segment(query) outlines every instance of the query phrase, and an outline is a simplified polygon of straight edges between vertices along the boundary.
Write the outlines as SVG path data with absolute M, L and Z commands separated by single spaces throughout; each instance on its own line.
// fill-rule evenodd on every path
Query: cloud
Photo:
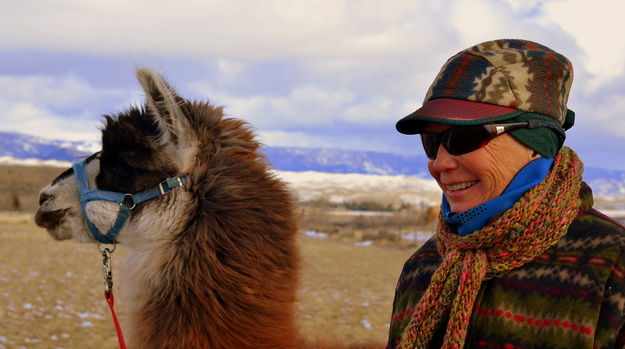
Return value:
M 266 130 L 262 131 L 257 131 L 258 136 L 262 143 L 267 145 L 274 146 L 304 147 L 313 147 L 318 146 L 318 139 L 311 139 L 310 136 L 305 133 L 301 132 L 292 132 L 280 130 Z
M 544 15 L 543 19 L 551 21 L 560 27 L 574 38 L 584 54 L 582 63 L 585 69 L 593 75 L 588 86 L 588 90 L 595 90 L 602 84 L 623 75 L 625 71 L 625 45 L 621 37 L 622 31 L 622 14 L 625 10 L 625 5 L 622 1 L 606 0 L 596 0 L 592 1 L 580 0 L 571 0 L 566 2 L 560 1 L 548 2 L 544 4 Z
M 537 41 L 562 53 L 572 60 L 582 79 L 589 82 L 584 84 L 587 91 L 595 90 L 602 84 L 625 74 L 625 47 L 616 35 L 621 32 L 620 23 L 621 14 L 625 9 L 625 3 L 609 0 L 588 1 L 584 0 L 546 1 L 533 0 L 529 1 L 515 0 L 496 1 L 492 0 L 458 0 L 450 3 L 450 25 L 454 28 L 461 39 L 464 47 L 488 40 L 500 38 L 522 38 Z
M 624 72 L 625 48 L 612 34 L 619 33 L 620 14 L 625 10 L 625 4 L 612 0 L 587 1 L 583 0 L 554 1 L 488 0 L 425 1 L 397 0 L 391 6 L 377 1 L 333 0 L 291 2 L 286 0 L 249 1 L 193 0 L 155 3 L 148 0 L 95 2 L 76 0 L 40 0 L 23 2 L 6 2 L 0 5 L 0 50 L 8 52 L 21 51 L 51 51 L 101 55 L 152 56 L 184 58 L 197 60 L 219 59 L 222 69 L 237 69 L 222 64 L 236 60 L 263 61 L 281 59 L 296 59 L 304 62 L 321 61 L 335 65 L 344 62 L 364 61 L 358 67 L 377 60 L 407 58 L 401 63 L 416 62 L 415 58 L 429 67 L 430 61 L 443 59 L 463 48 L 481 41 L 505 37 L 520 37 L 538 41 L 556 49 L 563 47 L 571 54 L 580 49 L 585 53 L 584 67 L 596 77 L 592 86 Z M 579 47 L 571 47 L 563 33 L 574 37 Z
M 420 47 L 432 47 L 440 44 L 435 37 L 425 34 L 436 25 L 438 15 L 443 14 L 444 8 L 424 2 L 417 3 L 408 0 L 394 1 L 392 6 L 375 1 L 333 0 L 291 2 L 286 0 L 271 0 L 258 2 L 214 0 L 210 1 L 154 2 L 149 0 L 92 2 L 73 0 L 57 1 L 42 0 L 3 4 L 0 19 L 5 30 L 0 31 L 0 48 L 4 50 L 29 50 L 36 49 L 103 54 L 145 54 L 202 58 L 211 57 L 267 59 L 281 57 L 299 57 L 303 59 L 318 57 L 389 55 L 411 53 Z
M 92 141 L 99 140 L 100 134 L 98 128 L 100 125 L 100 121 L 81 113 L 74 115 L 60 115 L 44 108 L 41 108 L 32 104 L 20 102 L 15 103 L 11 103 L 4 101 L 0 101 L 0 110 L 2 110 L 0 130 L 11 132 L 16 131 L 41 137 L 50 139 L 73 140 L 88 140 Z M 80 120 L 80 122 L 76 122 L 69 119 Z
M 566 144 L 576 151 L 587 167 L 594 167 L 625 170 L 625 163 L 621 161 L 623 157 L 622 153 L 625 148 L 625 120 L 622 116 L 625 111 L 625 90 L 623 86 L 624 78 L 620 78 L 620 89 L 614 89 L 589 93 L 580 88 L 576 93 L 575 84 L 569 102 L 569 108 L 575 111 L 576 115 L 575 125 L 567 133 Z
M 275 130 L 262 130 L 256 131 L 262 143 L 271 146 L 286 146 L 324 148 L 331 148 L 351 150 L 355 149 L 369 151 L 388 152 L 392 152 L 396 153 L 401 141 L 412 143 L 416 138 L 408 139 L 406 136 L 402 137 L 389 128 L 369 133 L 365 138 L 360 132 L 345 132 L 345 130 L 318 130 L 311 132 L 306 132 Z M 403 151 L 411 154 L 417 151 L 412 146 L 413 150 L 409 150 Z M 393 134 L 394 140 L 386 135 Z
M 501 6 L 497 6 L 495 2 L 484 0 L 457 0 L 451 6 L 451 22 L 456 29 L 465 46 L 473 45 L 477 43 L 489 40 L 502 38 L 501 35 L 506 32 L 507 26 L 505 21 L 508 16 L 505 11 L 501 11 Z M 459 51 L 465 47 L 462 47 L 457 50 Z M 499 35 L 494 37 L 492 35 Z
M 128 104 L 134 103 L 139 100 L 132 95 L 138 96 L 138 90 L 134 90 L 114 88 L 96 88 L 90 85 L 80 78 L 73 76 L 38 76 L 0 76 L 0 91 L 3 91 L 0 99 L 14 101 L 25 101 L 39 105 L 65 109 L 83 109 L 86 105 L 94 109 L 103 109 L 119 106 L 106 104 L 110 102 Z
M 219 90 L 208 84 L 201 84 L 197 83 L 193 85 L 197 94 L 209 96 L 211 100 L 217 104 L 226 106 L 225 112 L 229 115 L 247 120 L 260 129 L 271 128 L 284 128 L 288 129 L 301 128 L 305 129 L 310 127 L 331 126 L 339 117 L 343 108 L 354 100 L 354 96 L 351 92 L 344 90 L 333 90 L 316 86 L 295 86 L 287 95 L 279 96 L 258 95 L 250 96 L 239 96 L 223 92 L 211 92 Z
M 3 91 L 0 100 L 1 119 L 0 128 L 6 131 L 17 131 L 36 135 L 47 138 L 74 140 L 94 140 L 100 138 L 97 128 L 100 124 L 101 114 L 114 114 L 121 111 L 130 105 L 139 103 L 141 97 L 138 90 L 110 88 L 97 88 L 90 85 L 79 78 L 71 76 L 0 76 L 0 91 Z
M 540 4 L 542 0 L 503 0 L 511 6 L 513 11 L 516 13 L 520 13 L 527 14 L 533 12 Z
M 356 104 L 348 106 L 343 110 L 341 119 L 349 122 L 358 123 L 369 123 L 378 124 L 383 123 L 387 124 L 395 120 L 399 114 L 401 109 L 398 105 L 398 101 L 388 97 L 374 96 L 374 97 Z
M 576 113 L 577 127 L 593 130 L 591 133 L 616 136 L 625 139 L 625 118 L 622 117 L 625 110 L 625 93 L 613 94 L 603 97 L 600 102 L 596 100 L 588 101 L 577 104 Z

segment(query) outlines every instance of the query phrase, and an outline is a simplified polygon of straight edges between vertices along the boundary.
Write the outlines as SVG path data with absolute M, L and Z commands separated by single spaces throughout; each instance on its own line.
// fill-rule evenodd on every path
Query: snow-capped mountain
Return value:
M 263 151 L 272 165 L 278 170 L 295 172 L 310 171 L 333 173 L 354 173 L 384 175 L 410 175 L 424 178 L 428 177 L 427 157 L 419 155 L 408 156 L 386 153 L 320 148 L 271 147 L 265 147 Z
M 99 142 L 66 141 L 58 140 L 53 140 L 12 132 L 0 132 L 0 157 L 5 156 L 20 159 L 27 159 L 32 158 L 36 159 L 65 161 L 72 162 L 82 156 L 90 154 L 100 148 Z
M 427 158 L 419 154 L 408 156 L 388 153 L 320 148 L 272 147 L 264 147 L 263 151 L 274 168 L 279 171 L 301 172 L 308 171 L 331 173 L 353 173 L 392 176 L 397 175 L 412 176 L 430 179 L 427 168 Z M 70 163 L 101 148 L 99 142 L 84 142 L 53 140 L 12 132 L 0 132 L 0 162 L 9 162 L 9 159 L 38 159 L 46 161 L 50 164 L 58 164 L 58 161 Z M 625 195 L 625 171 L 609 170 L 587 167 L 584 173 L 584 180 L 590 184 L 596 194 L 603 195 Z
M 427 177 L 427 159 L 422 155 L 406 156 L 384 153 L 318 148 L 269 147 L 263 147 L 263 151 L 274 168 L 281 171 L 291 171 L 296 172 L 311 171 L 333 173 L 354 173 L 384 175 L 410 175 L 422 177 Z M 78 142 L 46 139 L 18 133 L 0 132 L 0 157 L 6 156 L 21 159 L 57 160 L 71 162 L 75 161 L 79 158 L 90 154 L 100 149 L 100 142 Z

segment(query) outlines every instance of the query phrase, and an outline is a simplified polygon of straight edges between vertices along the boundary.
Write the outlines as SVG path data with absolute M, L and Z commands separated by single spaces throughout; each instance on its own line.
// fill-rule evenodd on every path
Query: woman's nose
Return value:
M 458 164 L 454 156 L 448 153 L 448 151 L 441 144 L 438 149 L 436 158 L 433 160 L 431 160 L 431 168 L 432 170 L 440 173 L 446 170 L 450 170 L 456 168 Z

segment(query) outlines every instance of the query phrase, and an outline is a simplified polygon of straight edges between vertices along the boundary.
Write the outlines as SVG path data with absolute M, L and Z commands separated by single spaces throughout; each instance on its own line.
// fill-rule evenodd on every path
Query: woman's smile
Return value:
M 446 192 L 456 192 L 467 189 L 473 187 L 476 183 L 477 185 L 478 181 L 470 181 L 466 182 L 463 182 L 455 184 L 449 184 L 445 185 Z

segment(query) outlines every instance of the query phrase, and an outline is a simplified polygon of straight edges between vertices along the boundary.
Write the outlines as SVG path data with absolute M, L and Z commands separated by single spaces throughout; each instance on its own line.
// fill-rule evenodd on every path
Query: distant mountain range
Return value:
M 427 157 L 418 155 L 406 156 L 386 153 L 319 148 L 273 147 L 263 147 L 263 151 L 274 168 L 281 171 L 291 171 L 296 172 L 311 171 L 333 173 L 354 173 L 384 175 L 409 175 L 427 178 Z M 5 132 L 0 132 L 0 157 L 7 156 L 19 159 L 27 159 L 32 158 L 44 160 L 55 160 L 73 162 L 83 156 L 88 155 L 100 149 L 100 142 L 86 142 L 55 140 L 51 140 L 19 133 Z
M 386 175 L 407 175 L 430 179 L 427 167 L 427 157 L 418 155 L 408 156 L 395 154 L 365 151 L 344 150 L 327 148 L 268 147 L 264 147 L 263 151 L 272 165 L 278 170 L 299 172 L 306 171 L 311 171 L 333 173 L 352 173 Z
M 20 159 L 24 159 L 33 158 L 45 160 L 56 160 L 73 162 L 80 157 L 97 151 L 100 147 L 99 142 L 91 142 L 52 140 L 13 132 L 0 132 L 0 156 L 8 156 Z
M 297 172 L 310 171 L 332 173 L 353 173 L 383 175 L 404 175 L 430 179 L 427 167 L 427 160 L 425 156 L 416 154 L 410 156 L 386 153 L 325 148 L 271 147 L 264 147 L 263 151 L 276 170 Z M 0 132 L 0 157 L 10 157 L 18 159 L 35 159 L 73 162 L 77 159 L 98 150 L 100 146 L 98 142 L 86 142 L 53 140 L 12 132 Z M 584 178 L 591 186 L 596 194 L 605 195 L 625 195 L 625 171 L 600 169 L 590 167 L 585 169 Z

